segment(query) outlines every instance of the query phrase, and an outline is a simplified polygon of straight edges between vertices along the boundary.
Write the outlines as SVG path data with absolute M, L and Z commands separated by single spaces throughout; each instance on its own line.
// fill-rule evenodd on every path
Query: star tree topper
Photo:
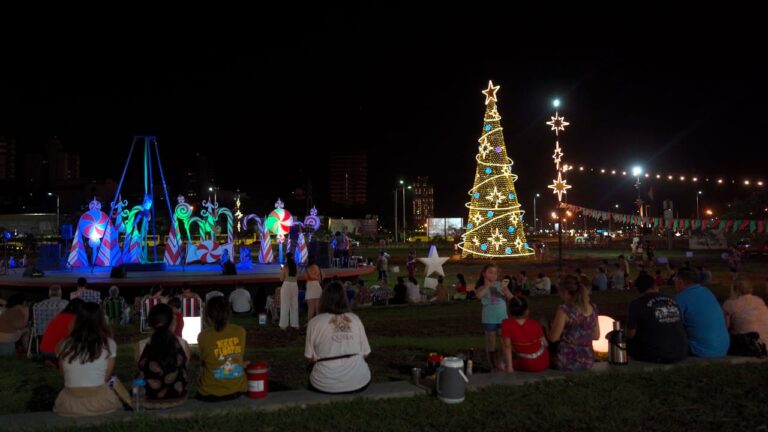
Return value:
M 486 97 L 485 104 L 488 105 L 491 101 L 495 102 L 497 101 L 496 96 L 497 91 L 500 89 L 500 86 L 494 86 L 491 80 L 489 80 L 488 88 L 487 89 L 482 91 L 482 92 Z

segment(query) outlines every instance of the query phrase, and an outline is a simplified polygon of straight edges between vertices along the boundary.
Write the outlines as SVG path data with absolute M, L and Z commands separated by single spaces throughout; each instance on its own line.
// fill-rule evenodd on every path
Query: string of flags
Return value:
M 765 233 L 767 219 L 720 219 L 716 218 L 708 219 L 676 218 L 668 219 L 657 217 L 623 214 L 587 208 L 571 204 L 565 204 L 561 206 L 574 213 L 581 213 L 586 217 L 590 217 L 597 220 L 608 221 L 621 224 L 657 228 L 663 228 L 675 230 L 715 230 L 727 232 L 735 232 L 748 231 L 752 233 Z

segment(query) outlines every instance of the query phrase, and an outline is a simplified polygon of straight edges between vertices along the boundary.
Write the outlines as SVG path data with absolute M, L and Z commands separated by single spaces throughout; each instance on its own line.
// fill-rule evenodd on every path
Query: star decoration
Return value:
M 473 217 L 472 219 L 475 224 L 475 225 L 479 225 L 482 222 L 483 218 L 480 214 L 481 213 L 476 213 Z
M 560 164 L 562 156 L 564 155 L 559 145 L 559 141 L 556 141 L 556 145 L 555 150 L 552 157 L 553 157 L 555 165 L 557 170 L 560 170 Z
M 418 260 L 423 263 L 426 267 L 425 273 L 425 277 L 429 277 L 435 272 L 445 277 L 445 274 L 443 268 L 443 263 L 448 260 L 448 257 L 439 257 L 436 246 L 432 245 L 429 250 L 428 257 L 424 258 L 419 257 Z
M 494 203 L 495 207 L 498 207 L 499 203 L 505 199 L 504 195 L 499 191 L 498 190 L 496 186 L 494 186 L 493 191 L 485 198 Z
M 551 121 L 545 123 L 551 126 L 551 130 L 555 131 L 558 136 L 560 131 L 564 131 L 566 126 L 570 123 L 565 121 L 564 117 L 560 117 L 556 111 L 555 116 L 551 116 Z
M 503 236 L 499 231 L 497 227 L 493 233 L 492 233 L 491 237 L 488 238 L 488 241 L 491 245 L 495 247 L 498 252 L 500 246 L 504 243 L 504 238 Z
M 569 190 L 572 186 L 567 184 L 566 180 L 562 179 L 562 173 L 558 171 L 558 175 L 556 180 L 553 180 L 553 184 L 548 186 L 548 188 L 552 189 L 554 194 L 557 194 L 558 197 L 558 201 L 562 201 L 562 195 L 566 193 L 568 188 Z
M 519 238 L 517 238 L 514 243 L 516 248 L 519 250 L 521 250 L 522 249 L 524 245 L 523 241 Z
M 476 238 L 478 237 L 474 237 L 472 240 L 472 241 L 475 246 L 479 246 L 480 244 L 479 240 Z
M 501 169 L 501 173 L 502 175 L 511 174 L 511 171 L 509 166 L 503 166 Z
M 485 158 L 489 152 L 493 151 L 493 147 L 489 144 L 485 138 L 483 138 L 479 147 L 479 151 L 482 157 Z
M 499 90 L 500 86 L 494 86 L 492 82 L 492 81 L 489 80 L 488 88 L 487 89 L 482 91 L 482 92 L 486 97 L 485 104 L 488 105 L 491 101 L 495 102 L 497 101 L 496 96 L 496 92 Z
M 517 225 L 519 221 L 519 217 L 518 217 L 517 213 L 512 213 L 510 217 L 509 218 L 510 223 L 513 225 Z

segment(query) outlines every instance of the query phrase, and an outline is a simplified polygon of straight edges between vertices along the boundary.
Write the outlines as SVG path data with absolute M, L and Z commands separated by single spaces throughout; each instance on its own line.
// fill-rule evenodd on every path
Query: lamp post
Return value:
M 397 189 L 395 189 L 394 191 L 393 189 L 394 203 L 394 219 L 395 229 L 394 227 L 395 235 L 395 243 L 399 242 L 398 241 L 399 236 L 398 229 L 398 208 Z
M 702 195 L 702 192 L 703 191 L 699 190 L 696 195 L 696 213 L 697 219 L 700 219 L 700 209 L 699 200 L 700 195 Z
M 55 233 L 59 232 L 60 226 L 60 196 L 57 194 L 50 192 L 48 192 L 48 196 L 55 196 L 56 198 L 56 228 L 54 232 Z
M 541 196 L 539 195 L 541 194 L 537 193 L 534 195 L 533 202 L 533 206 L 534 226 L 534 233 L 536 233 L 537 227 L 537 216 L 536 203 L 536 199 Z
M 632 175 L 636 177 L 635 187 L 637 191 L 637 197 L 636 202 L 638 206 L 639 215 L 644 218 L 644 208 L 640 193 L 640 177 L 643 171 L 642 167 L 638 166 L 634 166 L 632 169 Z

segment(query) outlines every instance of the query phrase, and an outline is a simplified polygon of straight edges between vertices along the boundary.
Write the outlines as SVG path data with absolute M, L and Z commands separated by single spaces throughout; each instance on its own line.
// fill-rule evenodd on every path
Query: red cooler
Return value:
M 248 397 L 255 399 L 265 398 L 268 394 L 269 368 L 267 361 L 259 361 L 261 362 L 252 363 L 247 367 L 246 371 L 248 382 Z

